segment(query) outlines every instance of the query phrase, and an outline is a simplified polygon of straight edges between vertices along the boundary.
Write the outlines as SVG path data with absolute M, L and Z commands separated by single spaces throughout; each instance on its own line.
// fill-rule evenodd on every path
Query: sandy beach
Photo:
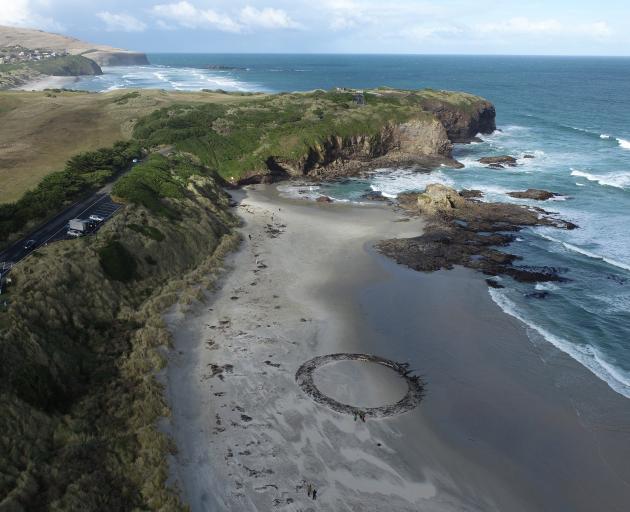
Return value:
M 15 90 L 28 91 L 41 91 L 46 89 L 63 88 L 68 88 L 79 79 L 73 76 L 43 76 L 43 77 L 35 79 L 15 88 Z
M 375 252 L 371 244 L 383 238 L 414 236 L 422 231 L 421 219 L 407 219 L 387 205 L 320 204 L 281 198 L 272 186 L 257 186 L 244 191 L 237 210 L 244 220 L 242 249 L 231 257 L 217 291 L 191 313 L 171 312 L 167 318 L 175 339 L 164 381 L 173 416 L 166 426 L 178 449 L 171 461 L 172 479 L 193 511 L 267 510 L 526 511 L 625 511 L 630 500 L 630 409 L 629 402 L 562 352 L 527 331 L 522 323 L 503 313 L 491 299 L 482 276 L 466 269 L 423 274 L 404 268 Z M 316 404 L 296 383 L 295 372 L 312 357 L 339 352 L 361 352 L 409 364 L 427 383 L 422 404 L 403 414 L 363 421 Z M 376 407 L 395 400 L 405 391 L 399 377 L 380 366 L 340 361 L 316 371 L 315 380 L 322 391 L 359 407 Z M 316 501 L 306 495 L 309 483 L 318 491 Z

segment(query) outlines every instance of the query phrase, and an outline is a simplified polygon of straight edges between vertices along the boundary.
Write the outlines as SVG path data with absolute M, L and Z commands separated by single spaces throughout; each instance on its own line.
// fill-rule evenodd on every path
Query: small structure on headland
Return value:
M 353 97 L 353 101 L 358 105 L 366 105 L 366 99 L 364 94 L 363 91 L 356 91 Z

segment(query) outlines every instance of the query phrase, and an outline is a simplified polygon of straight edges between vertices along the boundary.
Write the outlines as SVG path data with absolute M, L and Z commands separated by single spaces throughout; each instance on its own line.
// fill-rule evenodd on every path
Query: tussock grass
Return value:
M 157 427 L 158 419 L 170 416 L 156 374 L 165 367 L 164 350 L 172 341 L 162 316 L 165 309 L 179 302 L 184 309 L 193 306 L 215 282 L 226 254 L 238 245 L 240 237 L 231 230 L 238 223 L 228 210 L 228 199 L 209 170 L 203 175 L 190 175 L 182 184 L 181 197 L 159 197 L 178 213 L 176 219 L 165 219 L 146 207 L 131 202 L 95 236 L 51 245 L 41 250 L 43 256 L 15 268 L 14 300 L 9 309 L 10 326 L 0 337 L 0 461 L 0 510 L 183 510 L 175 491 L 167 487 L 167 455 L 173 451 L 172 443 Z M 125 282 L 107 277 L 100 258 L 119 244 L 125 248 L 123 261 L 131 254 L 136 263 L 135 280 Z M 131 226 L 157 226 L 164 237 L 160 242 Z M 176 160 L 170 163 L 172 178 L 182 175 Z

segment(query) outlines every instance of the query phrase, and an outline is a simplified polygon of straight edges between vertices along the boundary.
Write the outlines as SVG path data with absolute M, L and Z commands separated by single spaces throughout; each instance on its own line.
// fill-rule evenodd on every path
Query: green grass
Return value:
M 215 170 L 225 179 L 237 179 L 267 168 L 267 162 L 270 157 L 283 160 L 296 161 L 306 158 L 310 151 L 319 147 L 332 137 L 376 136 L 387 123 L 399 123 L 413 118 L 433 116 L 422 106 L 430 102 L 444 102 L 461 110 L 471 109 L 480 99 L 470 95 L 429 90 L 423 91 L 376 90 L 365 92 L 366 105 L 356 105 L 351 92 L 318 90 L 311 93 L 297 94 L 282 94 L 260 98 L 241 105 L 208 104 L 195 106 L 187 105 L 176 105 L 156 111 L 140 120 L 134 130 L 134 137 L 148 147 L 165 144 L 174 145 L 177 149 L 194 154 L 206 165 Z
M 147 237 L 159 242 L 164 240 L 164 234 L 158 229 L 152 226 L 137 224 L 127 224 L 128 228 L 140 233 Z
M 65 56 L 55 57 L 45 59 L 40 61 L 33 61 L 11 64 L 0 64 L 0 74 L 24 70 L 32 70 L 42 74 L 56 76 L 101 75 L 102 71 L 98 65 L 94 61 L 79 55 L 69 55 Z
M 189 177 L 195 174 L 205 174 L 206 170 L 201 166 L 194 164 L 191 160 L 180 157 L 169 159 L 159 154 L 153 154 L 144 162 L 134 167 L 130 172 L 115 183 L 112 193 L 115 197 L 123 201 L 140 205 L 161 216 L 173 219 L 178 217 L 178 214 L 165 199 L 183 199 L 186 194 L 186 184 Z
M 105 184 L 130 165 L 133 159 L 139 157 L 141 153 L 140 148 L 135 142 L 118 142 L 113 147 L 79 154 L 69 159 L 63 171 L 56 172 L 46 176 L 34 190 L 26 192 L 16 203 L 0 204 L 0 241 L 6 240 L 11 234 L 21 230 L 27 223 L 44 220 L 47 216 L 60 210 L 64 205 Z

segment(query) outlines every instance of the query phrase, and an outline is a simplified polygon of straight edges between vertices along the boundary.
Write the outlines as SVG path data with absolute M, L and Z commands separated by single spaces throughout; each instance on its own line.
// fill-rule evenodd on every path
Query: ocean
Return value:
M 524 229 L 509 250 L 523 257 L 519 264 L 555 267 L 566 279 L 566 283 L 525 284 L 503 279 L 504 289 L 488 290 L 495 302 L 507 313 L 525 322 L 531 336 L 542 337 L 584 365 L 622 395 L 630 398 L 630 97 L 630 58 L 465 56 L 267 55 L 149 54 L 150 66 L 105 68 L 102 76 L 83 78 L 72 87 L 96 91 L 128 87 L 155 88 L 183 90 L 222 89 L 232 91 L 299 91 L 340 86 L 363 88 L 383 86 L 411 89 L 427 87 L 471 92 L 485 97 L 496 105 L 498 132 L 482 137 L 481 142 L 455 146 L 454 157 L 466 166 L 462 169 L 441 168 L 429 174 L 407 169 L 382 169 L 369 178 L 311 187 L 285 187 L 285 192 L 304 195 L 324 193 L 340 200 L 360 202 L 360 196 L 367 190 L 378 190 L 391 198 L 404 191 L 421 191 L 428 183 L 439 182 L 459 188 L 479 189 L 485 193 L 485 200 L 504 201 L 542 206 L 579 225 L 579 230 L 565 231 L 549 228 Z M 477 164 L 478 157 L 504 154 L 536 157 L 520 161 L 516 168 L 493 170 Z M 562 195 L 546 203 L 512 199 L 505 192 L 530 188 L 543 188 Z

